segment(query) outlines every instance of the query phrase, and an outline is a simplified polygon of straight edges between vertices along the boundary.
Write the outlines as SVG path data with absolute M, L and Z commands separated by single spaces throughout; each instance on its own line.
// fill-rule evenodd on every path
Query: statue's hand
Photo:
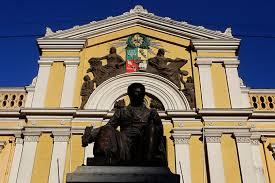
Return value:
M 93 127 L 93 126 L 89 127 L 86 127 L 84 133 L 82 137 L 82 147 L 84 147 L 88 146 L 88 145 L 90 141 L 91 136 L 92 132 L 91 134 Z

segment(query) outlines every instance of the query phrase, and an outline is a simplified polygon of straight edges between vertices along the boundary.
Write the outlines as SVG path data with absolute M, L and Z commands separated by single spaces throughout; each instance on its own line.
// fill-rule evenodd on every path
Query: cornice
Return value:
M 115 30 L 120 28 L 121 26 L 125 27 L 129 25 L 137 24 L 159 29 L 161 31 L 166 31 L 171 34 L 175 33 L 179 35 L 192 38 L 205 39 L 220 39 L 239 40 L 232 37 L 233 36 L 227 32 L 229 31 L 223 33 L 219 31 L 214 31 L 206 29 L 201 26 L 195 26 L 191 25 L 186 22 L 181 22 L 173 20 L 168 17 L 160 17 L 150 13 L 141 6 L 136 6 L 135 8 L 118 16 L 114 17 L 108 17 L 107 19 L 96 22 L 94 21 L 86 25 L 80 26 L 75 26 L 68 30 L 53 32 L 49 30 L 47 36 L 38 39 L 38 43 L 41 49 L 42 44 L 41 40 L 62 39 L 81 39 L 90 37 L 100 33 L 105 33 L 111 30 Z M 137 9 L 141 9 L 145 11 L 136 11 Z
M 253 111 L 253 110 L 249 108 L 239 109 L 219 109 L 206 108 L 198 110 L 198 114 L 200 114 L 203 120 L 207 122 L 208 121 L 216 122 L 227 121 L 233 121 L 238 122 L 247 121 L 248 119 L 251 115 Z
M 249 94 L 275 94 L 275 89 L 250 89 L 249 92 Z
M 199 51 L 212 50 L 222 50 L 226 51 L 231 50 L 236 50 L 238 49 L 240 44 L 240 40 L 238 39 L 202 39 L 192 39 L 192 45 L 194 46 L 195 50 Z

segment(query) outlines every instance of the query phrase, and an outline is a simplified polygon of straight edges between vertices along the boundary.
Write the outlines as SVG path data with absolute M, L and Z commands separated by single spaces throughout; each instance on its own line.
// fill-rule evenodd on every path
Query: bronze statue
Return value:
M 126 63 L 122 57 L 116 53 L 116 49 L 115 47 L 111 47 L 108 55 L 102 57 L 96 58 L 92 58 L 88 61 L 90 64 L 90 68 L 86 71 L 88 72 L 92 72 L 94 76 L 94 81 L 95 81 L 97 86 L 101 84 L 104 81 L 108 79 L 117 75 L 125 72 L 125 68 L 123 67 L 125 64 Z M 103 66 L 102 65 L 101 60 L 103 60 L 105 59 L 107 60 L 107 64 Z
M 90 78 L 88 75 L 85 75 L 83 79 L 84 81 L 82 85 L 80 95 L 82 96 L 82 100 L 81 104 L 80 109 L 83 109 L 89 98 L 89 97 L 92 93 L 94 89 L 94 83 Z
M 195 106 L 195 92 L 194 81 L 192 77 L 190 75 L 188 78 L 187 76 L 187 80 L 188 81 L 184 82 L 184 87 L 185 87 L 182 91 L 185 95 L 188 101 L 191 108 L 194 108 Z
M 171 81 L 180 89 L 181 87 L 181 81 L 182 75 L 188 75 L 188 72 L 186 71 L 182 71 L 179 69 L 187 63 L 187 60 L 178 58 L 174 59 L 164 57 L 165 53 L 165 50 L 163 49 L 159 49 L 157 54 L 156 57 L 150 58 L 148 61 L 147 72 L 148 72 L 159 75 Z M 169 65 L 167 64 L 170 62 L 171 62 Z
M 123 165 L 146 166 L 167 166 L 166 152 L 165 149 L 163 133 L 163 128 L 161 120 L 156 110 L 157 109 L 149 109 L 144 105 L 145 87 L 139 83 L 133 83 L 128 88 L 127 94 L 128 93 L 130 100 L 130 105 L 116 110 L 113 116 L 106 125 L 95 129 L 87 127 L 82 138 L 82 145 L 87 147 L 88 143 L 95 142 L 93 153 L 94 151 L 93 165 Z M 120 131 L 115 130 L 119 125 Z

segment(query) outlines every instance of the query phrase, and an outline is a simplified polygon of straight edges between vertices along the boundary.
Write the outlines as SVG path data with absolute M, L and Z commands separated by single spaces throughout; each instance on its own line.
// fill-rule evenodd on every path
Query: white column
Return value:
M 49 182 L 52 183 L 56 183 L 63 182 L 64 173 L 66 156 L 67 149 L 67 145 L 69 140 L 69 134 L 53 132 L 54 138 L 53 152 L 52 155 L 50 171 L 49 178 Z
M 252 154 L 250 137 L 246 136 L 239 136 L 235 134 L 237 145 L 241 171 L 243 181 L 242 179 L 242 182 L 245 183 L 249 183 L 254 182 L 258 179 L 256 179 L 256 174 L 253 163 L 253 159 Z
M 211 67 L 212 61 L 210 60 L 200 60 L 198 58 L 196 64 L 198 65 L 200 78 L 201 90 L 202 96 L 203 108 L 214 108 L 215 106 L 214 96 L 213 91 L 212 76 L 211 71 Z
M 225 181 L 224 169 L 223 162 L 220 139 L 222 137 L 220 136 L 206 136 L 207 149 L 208 161 L 209 166 L 210 178 L 211 183 L 224 183 Z
M 230 99 L 232 108 L 242 108 L 242 98 L 240 84 L 240 79 L 239 77 L 237 68 L 238 68 L 239 61 L 236 59 L 237 60 L 228 61 L 224 61 L 224 63 L 227 79 L 227 84 L 228 86 Z
M 39 137 L 39 135 L 38 134 L 34 135 L 33 134 L 31 135 L 25 135 L 24 140 L 23 152 L 22 153 L 21 160 L 19 168 L 19 171 L 17 179 L 17 183 L 28 183 L 31 181 L 32 173 L 35 157 L 37 144 Z
M 23 139 L 20 137 L 16 137 L 16 139 L 15 144 L 16 142 L 15 150 L 12 163 L 11 168 L 10 174 L 9 177 L 9 183 L 16 183 L 18 173 L 19 169 L 23 147 Z
M 32 107 L 44 107 L 44 102 L 47 90 L 47 86 L 50 73 L 50 69 L 53 62 L 54 61 L 49 60 L 45 60 L 41 58 L 42 59 L 38 61 L 39 65 L 39 69 L 36 84 L 33 98 Z
M 241 95 L 242 99 L 242 107 L 245 108 L 250 108 L 251 106 L 250 102 L 249 93 L 250 88 L 243 86 L 241 86 L 241 93 L 242 97 Z
M 31 107 L 32 105 L 33 98 L 35 89 L 35 86 L 29 85 L 31 86 L 26 86 L 27 96 L 25 103 L 25 106 L 23 107 Z
M 251 142 L 252 155 L 253 159 L 254 167 L 255 168 L 257 181 L 253 181 L 256 183 L 264 183 L 266 182 L 264 172 L 263 164 L 260 148 L 260 139 L 252 139 Z
M 66 67 L 65 74 L 64 83 L 62 93 L 62 95 L 60 107 L 73 107 L 73 101 L 75 88 L 74 90 L 77 73 L 77 69 L 79 62 L 79 57 L 78 60 L 74 61 L 72 60 L 68 61 L 64 61 L 65 67 Z
M 180 175 L 180 183 L 190 183 L 192 182 L 191 177 L 191 171 L 189 145 L 189 140 L 190 136 L 188 137 L 175 137 L 174 135 L 175 150 L 176 168 L 176 173 Z
M 84 164 L 87 165 L 87 158 L 91 158 L 94 157 L 93 152 L 94 142 L 89 144 L 87 144 L 89 145 L 85 147 L 84 156 Z

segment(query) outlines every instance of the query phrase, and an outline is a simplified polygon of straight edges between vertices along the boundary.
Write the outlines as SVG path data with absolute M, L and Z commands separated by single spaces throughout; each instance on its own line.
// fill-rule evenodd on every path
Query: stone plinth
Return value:
M 171 172 L 168 168 L 164 167 L 144 167 L 122 166 L 81 166 L 76 169 L 76 171 L 72 173 L 68 173 L 66 181 L 68 183 L 101 183 L 103 182 L 108 183 L 129 182 L 129 183 L 133 182 L 138 183 L 136 182 L 143 183 L 180 183 L 180 176 Z

